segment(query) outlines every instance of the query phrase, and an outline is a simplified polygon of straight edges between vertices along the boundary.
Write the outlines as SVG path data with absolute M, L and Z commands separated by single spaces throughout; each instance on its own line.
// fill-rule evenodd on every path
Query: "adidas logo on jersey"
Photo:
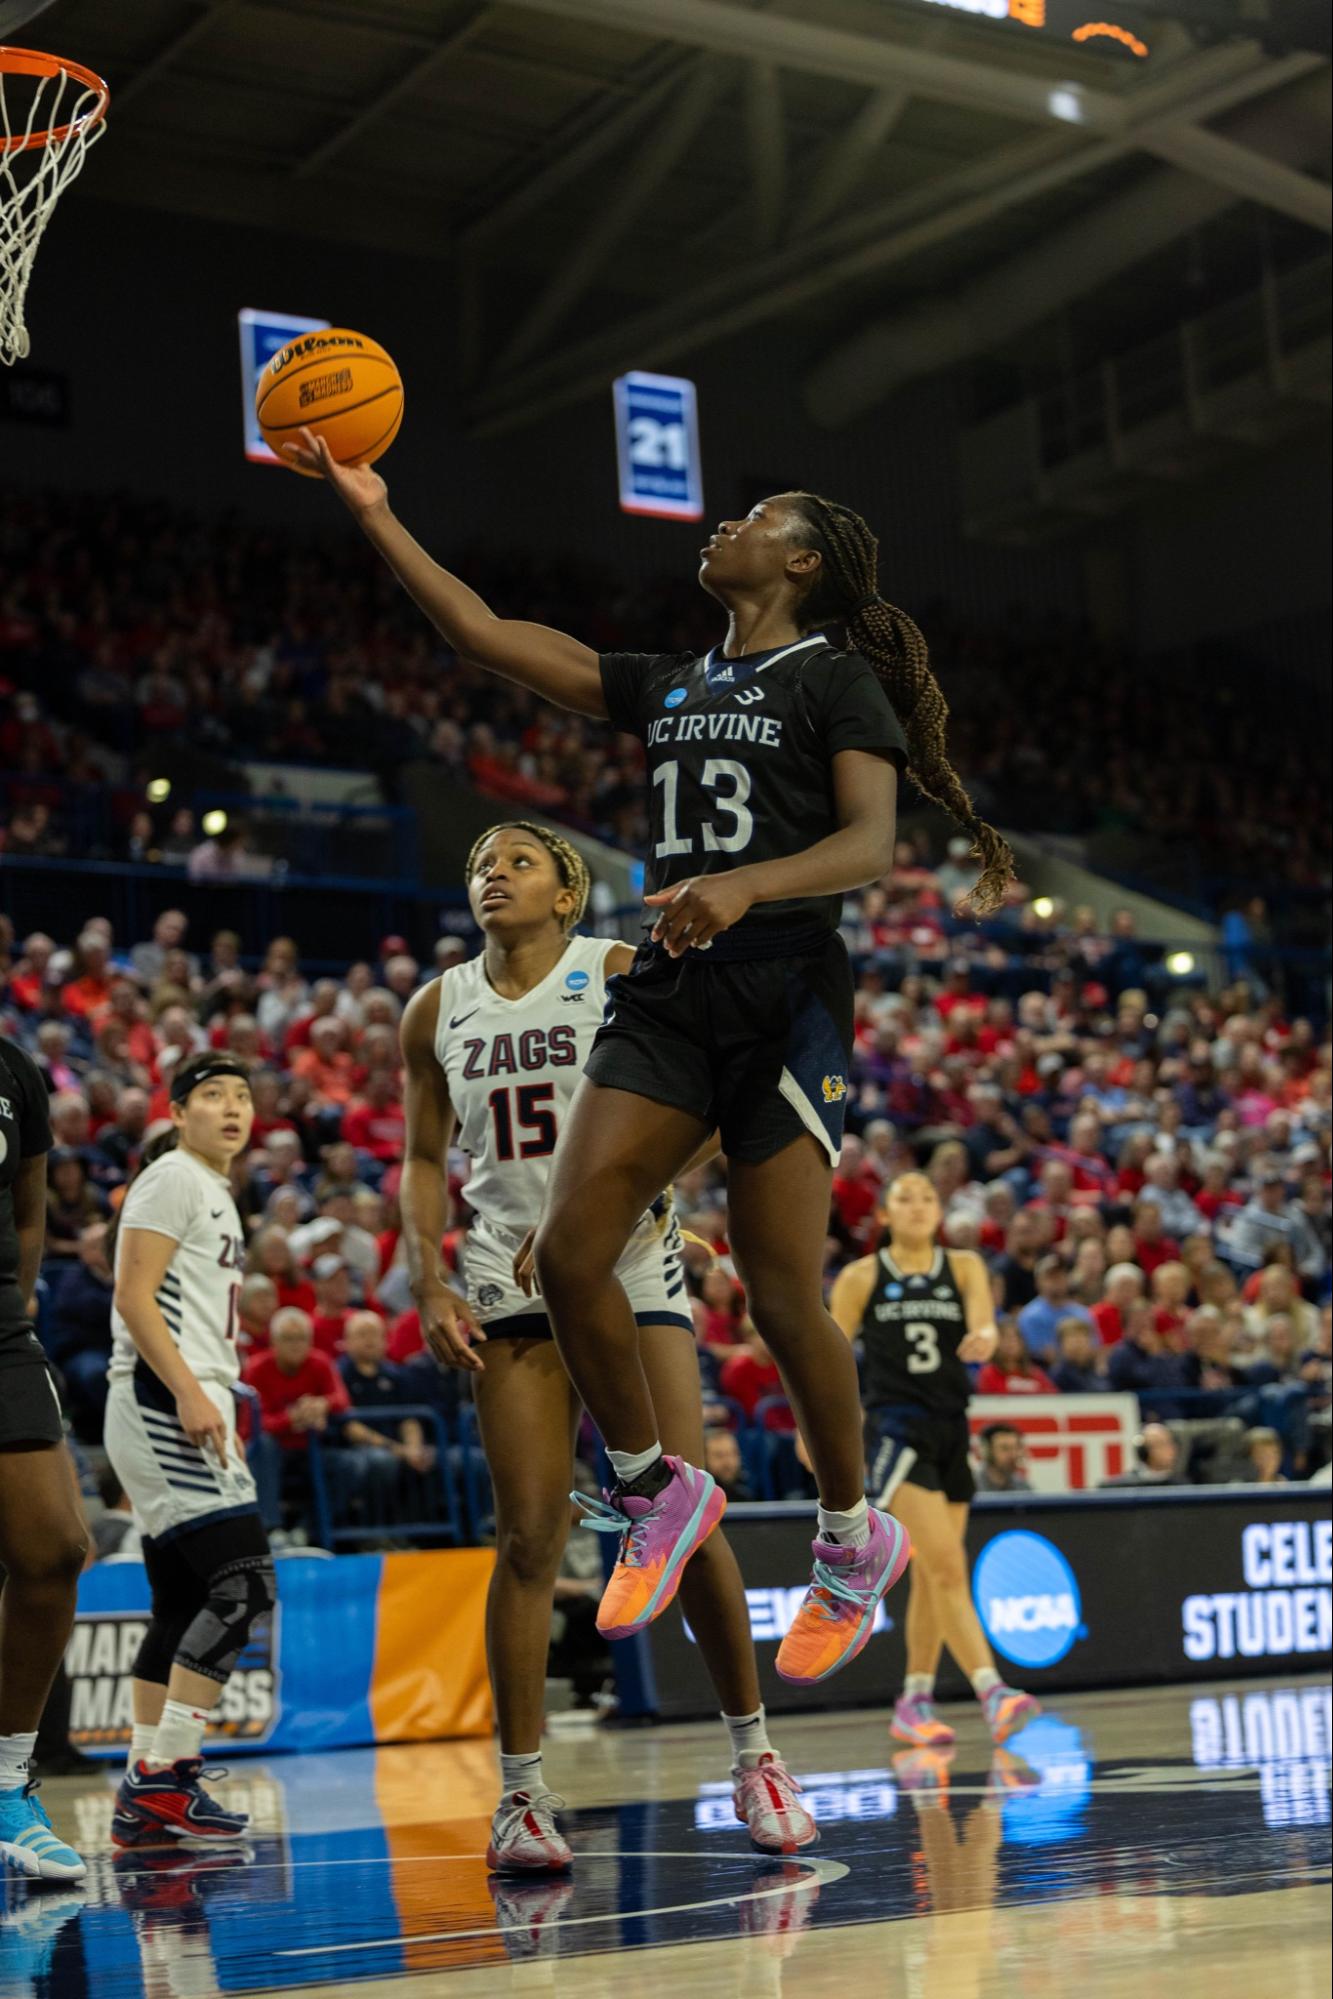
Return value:
M 834 1104 L 842 1101 L 847 1096 L 847 1084 L 843 1075 L 825 1075 L 822 1082 L 822 1091 L 823 1101 L 827 1104 Z

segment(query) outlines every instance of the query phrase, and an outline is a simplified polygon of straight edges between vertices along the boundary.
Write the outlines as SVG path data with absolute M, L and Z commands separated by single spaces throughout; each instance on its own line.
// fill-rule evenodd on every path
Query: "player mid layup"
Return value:
M 571 934 L 584 911 L 589 885 L 586 866 L 569 841 L 528 821 L 492 827 L 473 847 L 467 870 L 471 909 L 486 938 L 483 953 L 424 988 L 409 1003 L 402 1030 L 407 1082 L 407 1142 L 401 1201 L 415 1293 L 430 1346 L 445 1363 L 468 1370 L 496 1496 L 497 1558 L 488 1601 L 487 1646 L 498 1720 L 503 1786 L 488 1858 L 499 1872 L 561 1871 L 573 1857 L 555 1822 L 558 1800 L 543 1781 L 541 1751 L 546 1665 L 554 1584 L 569 1524 L 568 1492 L 580 1405 L 555 1345 L 544 1307 L 515 1282 L 514 1261 L 540 1216 L 556 1142 L 604 1009 L 606 979 L 628 968 L 629 946 Z M 760 1852 L 791 1852 L 815 1842 L 817 1829 L 796 1798 L 797 1787 L 768 1743 L 742 1579 L 721 1533 L 712 1535 L 685 1573 L 681 1597 L 716 1685 L 731 1742 L 736 1811 Z M 643 1362 L 667 1448 L 696 1460 L 704 1450 L 700 1377 L 674 1219 L 668 1198 L 643 1214 L 617 1266 L 639 1329 Z M 443 1165 L 454 1123 L 472 1165 L 466 1196 L 476 1218 L 466 1246 L 467 1300 L 448 1288 L 438 1254 L 447 1215 Z
M 117 1797 L 111 1832 L 117 1845 L 238 1838 L 247 1820 L 223 1810 L 202 1786 L 202 1740 L 209 1718 L 257 1621 L 271 1612 L 276 1599 L 275 1576 L 253 1480 L 237 1437 L 232 1390 L 238 1375 L 237 1301 L 244 1261 L 244 1236 L 227 1173 L 248 1142 L 254 1117 L 248 1074 L 235 1057 L 207 1052 L 183 1059 L 171 1076 L 169 1109 L 179 1143 L 143 1169 L 126 1193 L 118 1223 L 106 1448 L 142 1528 L 153 1613 L 133 1670 L 134 1730 L 128 1770 Z
M 879 1602 L 908 1561 L 909 1542 L 899 1523 L 866 1505 L 856 1366 L 822 1300 L 822 1268 L 829 1197 L 849 1089 L 854 978 L 837 929 L 844 890 L 876 880 L 891 866 L 899 767 L 964 823 L 984 864 L 971 903 L 981 912 L 1002 902 L 1013 864 L 1004 840 L 980 819 L 944 752 L 945 705 L 920 631 L 876 590 L 877 542 L 859 515 L 809 492 L 780 493 L 720 526 L 701 552 L 699 581 L 727 615 L 725 638 L 705 654 L 597 654 L 571 636 L 528 622 L 499 619 L 469 587 L 434 563 L 390 512 L 384 481 L 370 469 L 338 465 L 322 440 L 303 430 L 292 460 L 330 481 L 404 584 L 460 656 L 639 738 L 649 765 L 653 828 L 648 874 L 656 920 L 612 998 L 559 1146 L 536 1254 L 546 1303 L 566 1367 L 605 1439 L 617 1481 L 607 1500 L 622 1525 L 621 1555 L 603 1597 L 598 1626 L 610 1637 L 639 1630 L 671 1602 L 684 1566 L 721 1516 L 714 1481 L 662 1447 L 632 1312 L 615 1270 L 641 1215 L 715 1129 L 728 1159 L 729 1237 L 757 1327 L 773 1353 L 809 1448 L 820 1496 L 812 1584 L 778 1652 L 777 1670 L 796 1684 L 814 1684 L 845 1666 L 868 1641 Z

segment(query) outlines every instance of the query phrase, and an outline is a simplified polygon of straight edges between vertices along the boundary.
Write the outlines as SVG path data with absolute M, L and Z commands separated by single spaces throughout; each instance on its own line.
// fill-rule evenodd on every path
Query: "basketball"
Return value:
M 395 362 L 377 342 L 358 332 L 337 328 L 305 333 L 276 351 L 258 378 L 255 400 L 256 416 L 264 441 L 281 458 L 283 445 L 297 440 L 304 426 L 325 439 L 335 459 L 347 465 L 369 465 L 390 446 L 402 422 L 405 390 Z M 284 457 L 281 462 L 308 477 L 316 476 Z

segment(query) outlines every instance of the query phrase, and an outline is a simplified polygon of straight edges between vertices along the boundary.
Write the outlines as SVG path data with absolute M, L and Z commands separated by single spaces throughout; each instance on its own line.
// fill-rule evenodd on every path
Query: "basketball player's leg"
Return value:
M 579 1406 L 553 1338 L 488 1336 L 485 1373 L 477 1376 L 474 1387 L 480 1433 L 495 1492 L 496 1558 L 487 1601 L 487 1652 L 502 1757 L 539 1757 L 545 1708 L 545 1680 L 555 1582 L 570 1529 L 570 1488 Z
M 75 1619 L 78 1579 L 86 1560 L 88 1543 L 72 1465 L 63 1441 L 0 1445 L 0 1563 L 7 1575 L 0 1598 L 0 1739 L 35 1732 Z
M 659 1438 L 652 1402 L 639 1356 L 638 1330 L 622 1284 L 613 1274 L 638 1221 L 708 1136 L 710 1126 L 691 1112 L 585 1078 L 566 1117 L 553 1165 L 534 1256 L 541 1288 L 565 1367 L 623 1476 L 617 1457 L 653 1455 Z
M 69 1884 L 81 1880 L 87 1872 L 82 1858 L 54 1833 L 38 1798 L 30 1788 L 30 1768 L 39 1724 L 75 1615 L 78 1578 L 86 1558 L 87 1542 L 72 1465 L 60 1431 L 59 1411 L 44 1368 L 31 1385 L 50 1406 L 48 1426 L 60 1438 L 14 1436 L 28 1426 L 11 1405 L 9 1435 L 0 1446 L 0 1564 L 6 1573 L 0 1599 L 0 1864 L 36 1879 Z
M 913 1576 L 925 1576 L 938 1629 L 959 1667 L 971 1681 L 976 1674 L 994 1670 L 994 1660 L 972 1601 L 964 1538 L 968 1510 L 966 1505 L 951 1505 L 942 1493 L 905 1480 L 893 1495 L 892 1510 L 911 1536 L 914 1551 Z M 916 1670 L 929 1670 L 923 1661 Z
M 822 1280 L 832 1179 L 828 1155 L 812 1136 L 803 1134 L 758 1164 L 731 1156 L 728 1177 L 728 1236 L 754 1323 L 773 1355 L 811 1457 L 822 1507 L 837 1512 L 856 1508 L 865 1496 L 862 1420 L 856 1364 L 849 1343 L 824 1307 Z
M 710 1536 L 686 1567 L 680 1587 L 681 1603 L 719 1697 L 724 1716 L 749 1716 L 761 1706 L 757 1667 L 742 1576 L 734 1554 L 721 1529 Z M 667 1323 L 641 1328 L 641 1355 L 664 1450 L 698 1466 L 704 1462 L 704 1445 L 701 1381 L 693 1332 Z
M 799 1800 L 799 1789 L 769 1739 L 742 1575 L 723 1530 L 711 1533 L 684 1570 L 680 1587 L 680 1602 L 719 1697 L 722 1720 L 729 1736 L 736 1811 L 758 1852 L 797 1852 L 818 1842 L 818 1826 Z M 641 1327 L 642 1355 L 665 1450 L 693 1464 L 703 1463 L 704 1447 L 701 1382 L 693 1330 L 678 1325 L 648 1322 Z

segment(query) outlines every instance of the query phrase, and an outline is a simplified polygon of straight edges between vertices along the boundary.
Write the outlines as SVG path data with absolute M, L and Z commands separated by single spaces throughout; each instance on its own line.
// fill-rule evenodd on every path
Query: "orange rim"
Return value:
M 64 124 L 22 137 L 0 140 L 0 156 L 67 142 L 71 135 L 90 127 L 104 117 L 110 98 L 109 88 L 105 81 L 89 68 L 79 63 L 42 52 L 0 45 L 0 78 L 7 74 L 47 78 L 65 73 L 89 90 L 97 92 L 97 101 L 88 111 Z

